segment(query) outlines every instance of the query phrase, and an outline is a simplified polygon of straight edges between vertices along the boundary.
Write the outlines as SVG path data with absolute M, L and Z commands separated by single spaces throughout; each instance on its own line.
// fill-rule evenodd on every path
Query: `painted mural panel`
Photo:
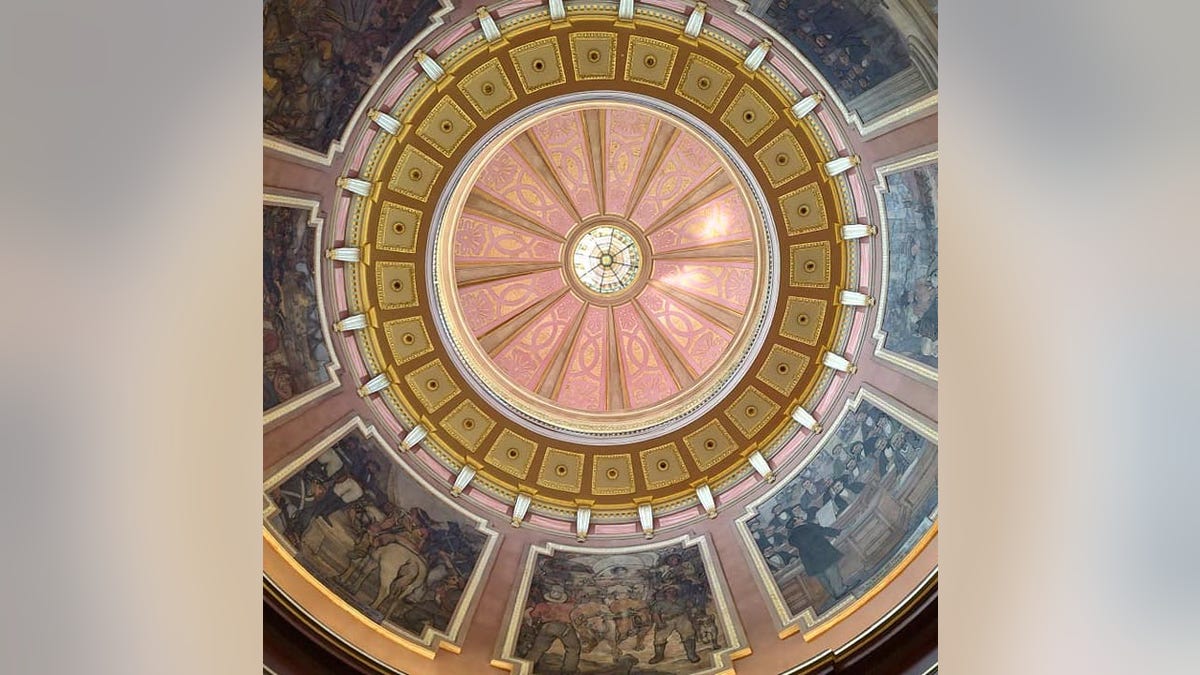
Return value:
M 822 75 L 846 106 L 866 122 L 918 100 L 936 89 L 936 23 L 925 4 L 898 2 L 886 3 L 877 0 L 751 0 L 751 11 L 790 41 Z
M 264 133 L 322 153 L 339 137 L 362 98 L 381 71 L 411 39 L 427 25 L 430 17 L 439 7 L 439 0 L 268 0 L 263 4 L 264 20 L 263 87 Z
M 751 544 L 782 623 L 788 624 L 800 618 L 807 629 L 827 620 L 874 588 L 912 553 L 933 525 L 937 507 L 937 444 L 932 430 L 864 390 L 849 405 L 810 460 L 773 491 L 747 508 L 750 514 L 739 520 L 739 529 Z
M 263 209 L 263 237 L 264 247 L 263 270 L 263 408 L 266 412 L 331 380 L 329 368 L 332 361 L 321 323 L 313 265 L 316 231 L 309 223 L 309 209 L 265 205 Z
M 273 507 L 267 514 L 267 523 L 303 567 L 339 597 L 370 619 L 393 630 L 403 631 L 428 644 L 433 632 L 452 637 L 459 627 L 474 590 L 478 588 L 497 535 L 480 520 L 459 509 L 388 456 L 375 436 L 363 433 L 361 426 L 346 429 L 334 442 L 318 447 L 302 464 L 267 486 L 267 495 Z
M 730 616 L 730 604 L 705 541 L 686 537 L 650 546 L 615 549 L 577 548 L 553 544 L 531 550 L 501 657 L 518 665 L 516 673 L 566 675 L 577 673 L 628 674 L 683 674 L 719 672 L 728 667 L 729 660 L 745 654 L 743 635 Z
M 935 161 L 883 174 L 884 189 L 881 193 L 881 204 L 884 216 L 888 254 L 885 302 L 881 310 L 880 328 L 885 336 L 883 349 L 936 371 L 938 364 L 938 265 L 937 190 L 938 169 Z

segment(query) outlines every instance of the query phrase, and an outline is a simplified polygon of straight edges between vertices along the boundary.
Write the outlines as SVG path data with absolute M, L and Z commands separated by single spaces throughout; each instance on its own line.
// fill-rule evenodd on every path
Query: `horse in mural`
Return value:
M 424 586 L 429 571 L 427 562 L 402 535 L 383 538 L 372 537 L 367 531 L 367 525 L 384 521 L 387 516 L 375 506 L 358 509 L 359 526 L 364 531 L 350 556 L 349 564 L 336 580 L 354 594 L 359 591 L 372 569 L 378 569 L 378 589 L 376 597 L 371 606 L 381 612 L 386 620 L 394 613 L 405 599 Z

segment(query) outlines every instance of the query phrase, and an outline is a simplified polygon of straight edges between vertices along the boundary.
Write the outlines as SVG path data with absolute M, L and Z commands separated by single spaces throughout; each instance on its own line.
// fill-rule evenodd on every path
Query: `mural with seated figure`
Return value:
M 471 598 L 477 588 L 498 535 L 482 519 L 472 516 L 450 501 L 385 452 L 372 428 L 365 428 L 356 420 L 301 458 L 299 465 L 283 471 L 265 486 L 271 506 L 265 516 L 267 525 L 300 565 L 344 601 L 377 624 L 408 634 L 427 646 L 436 634 L 453 641 Z
M 801 624 L 805 630 L 827 621 L 855 601 L 869 596 L 885 576 L 901 567 L 932 536 L 937 510 L 937 439 L 931 426 L 867 390 L 860 390 L 830 430 L 826 431 L 815 454 L 769 493 L 751 504 L 737 525 L 752 554 L 782 626 Z

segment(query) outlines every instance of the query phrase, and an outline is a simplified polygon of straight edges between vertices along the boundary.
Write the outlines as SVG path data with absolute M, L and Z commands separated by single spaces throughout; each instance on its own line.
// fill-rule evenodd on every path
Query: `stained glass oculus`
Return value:
M 617 293 L 629 287 L 637 279 L 642 259 L 640 248 L 632 236 L 621 228 L 609 225 L 600 225 L 585 233 L 578 241 L 573 256 L 573 265 L 575 273 L 583 285 L 594 292 L 603 295 Z

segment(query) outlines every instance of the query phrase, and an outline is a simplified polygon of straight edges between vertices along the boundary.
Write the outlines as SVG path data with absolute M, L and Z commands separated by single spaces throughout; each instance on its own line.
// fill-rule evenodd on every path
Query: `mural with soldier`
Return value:
M 324 339 L 319 313 L 314 270 L 315 229 L 309 225 L 309 210 L 271 205 L 265 205 L 263 211 L 264 243 L 263 276 L 263 411 L 270 410 L 330 380 L 328 369 L 332 359 Z
M 723 666 L 723 655 L 740 639 L 732 633 L 730 621 L 719 609 L 722 605 L 716 594 L 722 592 L 713 582 L 714 572 L 706 565 L 699 543 L 678 542 L 663 546 L 589 551 L 551 545 L 548 553 L 539 551 L 533 556 L 528 588 L 523 592 L 513 649 L 504 656 L 524 660 L 527 673 L 631 675 L 699 673 Z
M 482 573 L 480 556 L 495 534 L 418 482 L 416 478 L 385 455 L 377 440 L 355 429 L 325 449 L 292 475 L 267 489 L 275 509 L 267 523 L 293 550 L 297 561 L 349 604 L 376 622 L 420 637 L 427 628 L 446 634 L 459 607 L 473 577 Z
M 439 0 L 264 0 L 263 5 L 263 107 L 264 133 L 323 154 L 342 132 L 360 101 L 383 69 L 415 35 L 429 24 L 430 18 L 440 7 Z
M 915 547 L 932 525 L 937 511 L 937 440 L 931 428 L 915 428 L 915 420 L 909 420 L 875 396 L 860 392 L 809 461 L 770 493 L 749 506 L 750 514 L 739 520 L 739 528 L 752 543 L 761 563 L 786 608 L 784 622 L 803 614 L 811 627 L 847 601 L 867 593 Z

